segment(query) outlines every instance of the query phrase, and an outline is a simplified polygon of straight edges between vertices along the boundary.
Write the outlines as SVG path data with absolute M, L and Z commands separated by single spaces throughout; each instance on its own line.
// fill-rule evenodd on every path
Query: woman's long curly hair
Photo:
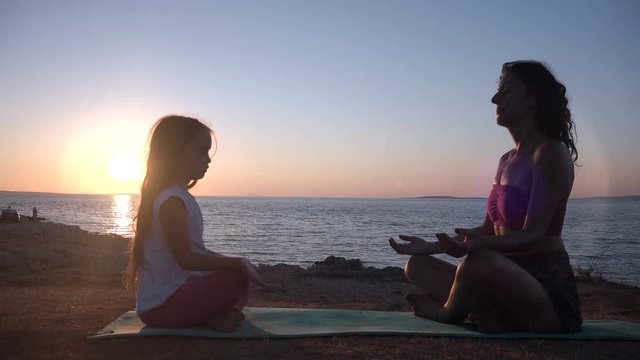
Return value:
M 572 161 L 576 162 L 578 158 L 578 151 L 576 147 L 577 136 L 574 123 L 571 117 L 571 113 L 568 107 L 568 100 L 566 96 L 566 87 L 557 80 L 547 66 L 541 62 L 530 60 L 521 60 L 505 63 L 502 67 L 502 74 L 509 73 L 515 75 L 524 83 L 529 95 L 533 96 L 535 104 L 535 121 L 540 131 L 545 135 L 561 142 L 568 148 Z
M 138 270 L 142 261 L 145 241 L 151 230 L 153 204 L 159 192 L 177 180 L 175 175 L 181 164 L 183 150 L 185 145 L 200 133 L 205 132 L 215 135 L 211 129 L 195 118 L 173 115 L 169 115 L 158 120 L 150 131 L 146 172 L 142 185 L 139 206 L 134 225 L 135 235 L 129 247 L 129 260 L 127 268 L 123 276 L 123 285 L 128 289 L 134 289 L 137 283 Z M 195 186 L 197 180 L 193 180 L 188 184 L 188 188 Z

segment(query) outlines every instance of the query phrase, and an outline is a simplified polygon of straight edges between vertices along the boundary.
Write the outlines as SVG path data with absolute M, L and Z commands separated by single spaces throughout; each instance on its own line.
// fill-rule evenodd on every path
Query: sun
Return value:
M 108 162 L 108 171 L 113 180 L 120 182 L 127 182 L 139 180 L 142 178 L 142 165 L 135 157 L 126 155 L 116 155 Z

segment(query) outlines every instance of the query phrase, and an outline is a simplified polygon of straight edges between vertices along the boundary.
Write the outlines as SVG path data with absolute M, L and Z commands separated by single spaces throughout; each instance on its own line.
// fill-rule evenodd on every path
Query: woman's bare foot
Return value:
M 207 321 L 207 327 L 217 331 L 224 332 L 231 332 L 235 330 L 245 319 L 244 314 L 240 311 L 236 310 L 232 310 Z
M 489 333 L 496 333 L 504 331 L 505 327 L 497 311 L 486 311 L 482 312 L 474 312 L 469 314 L 468 317 L 471 322 L 478 327 L 480 332 Z
M 408 300 L 412 307 L 416 316 L 422 317 L 441 322 L 447 322 L 446 315 L 443 307 L 440 303 L 429 296 L 425 294 L 410 293 L 406 297 L 407 301 Z
M 237 321 L 241 322 L 240 323 L 246 319 L 245 315 L 240 311 L 238 310 L 232 310 L 232 312 L 234 315 Z

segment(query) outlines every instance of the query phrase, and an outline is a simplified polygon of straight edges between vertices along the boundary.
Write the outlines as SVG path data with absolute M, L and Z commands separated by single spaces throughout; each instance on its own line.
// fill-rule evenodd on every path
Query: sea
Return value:
M 332 255 L 352 259 L 360 259 L 364 265 L 379 268 L 390 266 L 402 267 L 407 260 L 406 256 L 396 254 L 388 245 L 389 237 L 405 234 L 435 239 L 434 234 L 440 232 L 452 233 L 455 227 L 476 227 L 484 218 L 486 200 L 481 198 L 411 198 L 389 199 L 351 198 L 202 197 L 197 197 L 204 219 L 204 240 L 207 247 L 219 253 L 248 257 L 252 262 L 272 265 L 282 263 L 307 267 Z M 640 249 L 640 197 L 598 198 L 570 199 L 563 229 L 563 238 L 573 266 L 590 270 L 593 274 L 618 283 L 640 286 L 640 261 L 636 260 Z M 37 207 L 39 216 L 52 222 L 74 225 L 91 232 L 116 234 L 128 237 L 133 237 L 132 220 L 135 214 L 138 200 L 138 195 L 80 195 L 0 192 L 0 208 L 11 206 L 27 216 L 31 216 L 33 207 Z M 459 260 L 443 255 L 437 256 L 454 264 Z

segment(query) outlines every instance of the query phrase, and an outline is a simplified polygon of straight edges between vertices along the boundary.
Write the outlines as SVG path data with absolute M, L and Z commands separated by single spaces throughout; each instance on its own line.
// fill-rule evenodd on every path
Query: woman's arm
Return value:
M 436 234 L 437 240 L 436 244 L 442 251 L 448 255 L 459 258 L 465 255 L 474 249 L 472 246 L 479 247 L 481 242 L 477 239 L 483 239 L 494 234 L 494 230 L 493 223 L 487 214 L 485 217 L 483 224 L 475 228 L 470 229 L 456 228 L 455 231 L 457 235 L 453 237 L 450 237 L 443 233 Z M 471 240 L 477 240 L 474 242 Z
M 461 242 L 465 239 L 465 235 L 474 237 L 492 235 L 494 234 L 493 224 L 487 214 L 482 224 L 476 228 L 468 229 L 463 229 L 459 228 L 455 230 L 458 235 L 448 239 L 453 243 L 453 246 L 446 242 L 440 241 L 440 236 L 437 235 L 439 241 L 433 242 L 428 242 L 421 238 L 413 236 L 401 235 L 398 237 L 406 243 L 398 243 L 393 238 L 389 238 L 389 244 L 397 253 L 407 255 L 429 255 L 445 253 L 451 256 L 458 257 L 464 256 L 468 252 L 454 245 Z
M 494 236 L 475 236 L 471 234 L 463 233 L 466 237 L 465 246 L 470 251 L 483 247 L 508 252 L 529 244 L 545 236 L 560 203 L 569 196 L 574 179 L 573 166 L 567 150 L 561 142 L 549 141 L 535 150 L 533 158 L 534 166 L 531 192 L 523 229 L 512 231 L 506 234 Z
M 482 224 L 476 228 L 468 229 L 459 228 L 455 229 L 455 232 L 463 236 L 467 234 L 476 234 L 476 236 L 490 236 L 495 235 L 494 225 L 491 219 L 488 214 L 486 214 Z M 494 183 L 500 183 L 501 178 L 507 161 L 510 157 L 514 155 L 516 149 L 511 149 L 502 155 L 499 160 L 496 172 L 494 179 Z
M 429 255 L 443 253 L 456 257 L 464 256 L 467 252 L 460 244 L 464 241 L 465 235 L 477 237 L 494 235 L 494 224 L 486 213 L 483 223 L 480 226 L 469 229 L 458 228 L 454 231 L 459 234 L 451 238 L 442 233 L 436 235 L 439 241 L 433 242 L 428 242 L 420 238 L 411 236 L 400 235 L 400 239 L 408 242 L 406 243 L 398 243 L 392 238 L 388 239 L 391 246 L 398 254 L 415 255 Z M 503 170 L 506 160 L 512 155 L 515 150 L 511 149 L 500 157 L 495 180 L 499 180 Z M 439 238 L 443 235 L 447 237 L 448 242 L 444 242 Z
M 469 233 L 473 233 L 479 236 L 489 236 L 494 235 L 494 227 L 493 223 L 486 213 L 483 223 L 479 226 L 474 228 L 469 229 L 463 228 L 455 228 L 455 232 L 462 235 Z

